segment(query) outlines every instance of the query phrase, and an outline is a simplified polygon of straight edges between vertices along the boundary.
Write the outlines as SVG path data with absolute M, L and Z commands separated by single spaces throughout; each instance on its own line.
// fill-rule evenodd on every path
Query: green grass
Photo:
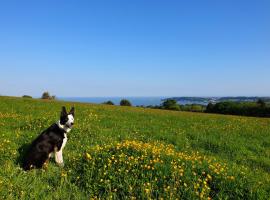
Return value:
M 0 195 L 1 199 L 54 199 L 125 198 L 129 199 L 168 198 L 194 199 L 210 197 L 214 199 L 268 199 L 270 191 L 270 119 L 193 113 L 146 109 L 141 108 L 98 105 L 6 97 L 0 97 Z M 52 159 L 46 169 L 25 172 L 20 168 L 21 156 L 24 149 L 40 132 L 58 120 L 62 104 L 68 107 L 75 105 L 76 110 L 75 127 L 68 135 L 68 142 L 64 150 L 65 168 L 59 168 Z M 133 142 L 148 148 L 136 148 L 132 146 L 117 149 L 117 144 L 121 146 L 126 142 Z M 199 185 L 198 189 L 194 189 L 194 184 L 198 183 L 199 178 L 206 182 L 205 189 L 202 196 L 203 185 Z M 126 161 L 135 158 L 146 155 L 143 159 L 131 164 Z M 119 160 L 108 167 L 109 161 L 113 158 Z M 173 169 L 181 169 L 185 171 L 183 176 Z M 158 155 L 162 162 L 153 164 Z M 212 179 L 208 180 L 204 173 L 211 175 Z M 156 153 L 155 145 L 161 150 Z M 172 154 L 166 151 L 171 148 Z M 153 167 L 149 172 L 148 166 Z

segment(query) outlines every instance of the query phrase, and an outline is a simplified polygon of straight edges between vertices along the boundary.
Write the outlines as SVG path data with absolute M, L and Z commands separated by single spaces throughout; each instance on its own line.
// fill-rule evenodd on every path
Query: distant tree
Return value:
M 131 102 L 130 101 L 126 99 L 122 99 L 120 102 L 120 106 L 132 106 Z
M 41 99 L 50 99 L 50 95 L 49 92 L 44 92 L 42 95 Z
M 266 105 L 266 104 L 262 99 L 258 99 L 257 104 L 261 107 L 265 107 Z
M 206 110 L 206 112 L 210 113 L 213 112 L 214 106 L 215 105 L 211 102 L 207 105 Z
M 32 96 L 26 95 L 21 96 L 24 98 L 32 98 Z
M 51 96 L 48 91 L 47 91 L 43 93 L 41 97 L 41 99 L 45 99 L 52 100 L 56 99 L 56 96 L 55 95 Z
M 165 99 L 167 100 L 163 101 L 162 105 L 164 108 L 168 108 L 173 105 L 177 104 L 177 101 L 173 99 Z
M 176 100 L 172 99 L 167 99 L 162 103 L 161 107 L 164 109 L 171 110 L 178 110 L 178 111 L 180 110 L 180 106 L 178 105 Z
M 109 101 L 104 102 L 103 104 L 110 105 L 114 105 L 114 103 L 113 102 L 109 100 Z

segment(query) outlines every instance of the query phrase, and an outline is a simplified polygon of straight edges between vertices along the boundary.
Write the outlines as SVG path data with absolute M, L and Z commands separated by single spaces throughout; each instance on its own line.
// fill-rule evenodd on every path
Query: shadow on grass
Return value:
M 29 149 L 31 144 L 29 142 L 28 144 L 24 144 L 18 149 L 19 155 L 16 160 L 16 163 L 18 166 L 19 164 L 22 169 L 23 162 L 27 152 L 28 152 Z

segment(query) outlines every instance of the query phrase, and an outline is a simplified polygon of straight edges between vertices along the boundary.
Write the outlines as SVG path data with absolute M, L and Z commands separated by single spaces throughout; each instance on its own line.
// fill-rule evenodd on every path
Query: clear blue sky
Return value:
M 58 96 L 222 96 L 255 95 L 270 96 L 270 0 L 234 0 L 190 1 L 127 0 L 87 1 L 73 0 L 19 1 L 9 0 L 0 2 L 0 94 L 20 96 L 24 94 L 40 96 L 43 91 L 47 90 Z

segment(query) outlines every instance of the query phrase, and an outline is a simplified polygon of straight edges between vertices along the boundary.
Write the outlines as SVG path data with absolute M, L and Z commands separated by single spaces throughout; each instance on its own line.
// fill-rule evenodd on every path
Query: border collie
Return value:
M 67 140 L 67 134 L 73 126 L 74 122 L 74 112 L 75 110 L 73 106 L 68 114 L 66 108 L 62 107 L 61 115 L 59 121 L 53 124 L 47 129 L 40 134 L 32 143 L 29 149 L 24 158 L 22 166 L 24 170 L 29 170 L 33 168 L 41 168 L 49 159 L 54 152 L 55 156 L 55 160 L 58 165 L 63 167 L 64 163 L 62 153 L 64 147 L 65 147 Z

